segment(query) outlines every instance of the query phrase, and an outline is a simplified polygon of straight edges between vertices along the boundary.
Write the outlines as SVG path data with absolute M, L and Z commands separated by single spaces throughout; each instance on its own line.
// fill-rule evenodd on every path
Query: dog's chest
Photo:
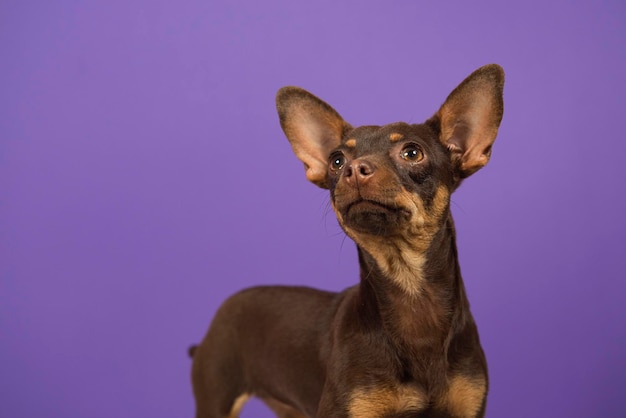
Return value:
M 425 414 L 424 416 L 451 416 L 455 418 L 475 418 L 481 409 L 486 395 L 486 382 L 484 378 L 480 377 L 469 378 L 461 375 L 457 375 L 449 379 L 447 386 L 441 395 L 431 396 L 423 390 L 413 386 L 405 384 L 391 385 L 387 384 L 374 387 L 361 387 L 352 391 L 349 398 L 348 409 L 348 415 L 352 418 L 360 418 L 401 417 Z

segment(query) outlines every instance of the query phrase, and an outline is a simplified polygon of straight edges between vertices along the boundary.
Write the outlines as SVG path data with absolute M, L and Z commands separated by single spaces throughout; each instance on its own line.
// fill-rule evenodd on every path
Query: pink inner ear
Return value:
M 288 138 L 291 143 L 295 154 L 305 165 L 307 179 L 320 187 L 326 188 L 327 160 L 331 150 L 339 145 L 341 138 L 341 133 L 344 125 L 343 121 L 331 120 L 324 118 L 321 122 L 315 113 L 306 113 L 300 109 L 295 112 L 293 120 L 290 123 Z
M 502 115 L 502 85 L 497 83 L 503 81 L 496 77 L 486 77 L 478 70 L 456 88 L 450 95 L 438 113 L 441 129 L 441 140 L 453 154 L 453 158 L 457 161 L 461 177 L 466 177 L 486 165 L 490 157 L 491 149 L 496 137 L 498 128 Z
M 293 87 L 279 90 L 278 109 L 283 129 L 296 155 L 305 165 L 307 179 L 320 187 L 326 188 L 327 159 L 331 151 L 340 144 L 343 131 L 349 126 L 334 109 L 327 104 L 311 94 L 301 89 Z
M 494 130 L 492 126 L 485 127 L 485 119 L 479 119 L 473 124 L 469 124 L 463 121 L 459 121 L 454 127 L 451 135 L 445 144 L 452 153 L 454 159 L 458 161 L 459 167 L 462 177 L 466 177 L 473 173 L 485 165 L 489 160 L 492 146 L 497 132 L 497 128 Z

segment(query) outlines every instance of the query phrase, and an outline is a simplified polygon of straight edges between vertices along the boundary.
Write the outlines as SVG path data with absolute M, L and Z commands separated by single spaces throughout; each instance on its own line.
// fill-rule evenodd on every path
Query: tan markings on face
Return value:
M 482 377 L 477 377 L 471 378 L 459 375 L 452 378 L 450 381 L 448 390 L 441 400 L 440 405 L 442 408 L 448 410 L 454 417 L 463 418 L 474 418 L 482 406 L 486 392 L 486 380 Z
M 238 418 L 240 414 L 241 410 L 246 402 L 250 399 L 250 395 L 246 394 L 243 394 L 238 397 L 235 400 L 228 416 L 228 418 Z
M 411 213 L 410 224 L 401 233 L 392 238 L 375 236 L 360 232 L 345 226 L 341 214 L 335 210 L 338 220 L 348 235 L 373 257 L 384 274 L 389 277 L 402 289 L 409 295 L 416 296 L 423 291 L 422 274 L 422 269 L 425 262 L 425 254 L 441 224 L 441 219 L 448 205 L 449 193 L 444 186 L 440 186 L 436 191 L 433 202 L 427 210 L 422 200 L 414 194 L 404 190 L 397 194 L 395 201 L 397 205 L 408 209 Z
M 391 133 L 389 136 L 389 138 L 392 143 L 401 140 L 403 137 L 403 135 L 399 133 Z
M 450 194 L 447 189 L 443 186 L 439 186 L 439 187 L 436 191 L 431 208 L 431 214 L 436 218 L 440 218 L 448 207 Z
M 350 139 L 349 139 L 345 142 L 345 146 L 352 148 L 356 147 L 356 139 L 352 138 Z
M 407 411 L 418 412 L 426 408 L 427 404 L 427 399 L 423 392 L 417 389 L 404 386 L 396 387 L 370 388 L 361 388 L 356 390 L 351 394 L 348 408 L 349 416 L 353 418 L 378 418 L 386 414 L 405 412 Z
M 450 195 L 445 186 L 439 186 L 436 191 L 430 207 L 426 208 L 423 201 L 416 195 L 409 193 L 407 197 L 414 205 L 416 213 L 410 226 L 411 234 L 420 237 L 421 245 L 419 246 L 424 252 L 428 247 L 433 237 L 438 231 L 442 221 L 442 217 L 447 209 Z

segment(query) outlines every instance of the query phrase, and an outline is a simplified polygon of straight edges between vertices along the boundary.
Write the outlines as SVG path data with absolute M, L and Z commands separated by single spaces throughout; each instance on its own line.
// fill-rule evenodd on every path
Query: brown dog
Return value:
M 442 417 L 465 418 L 484 417 L 488 383 L 487 366 L 465 292 L 458 262 L 454 226 L 449 207 L 450 196 L 463 179 L 487 164 L 503 113 L 504 72 L 498 65 L 487 65 L 474 72 L 451 93 L 437 113 L 423 124 L 394 123 L 382 126 L 351 127 L 326 103 L 298 87 L 284 87 L 277 94 L 277 106 L 281 125 L 297 156 L 304 164 L 308 180 L 330 191 L 331 203 L 343 230 L 357 243 L 361 275 L 360 283 L 338 294 L 300 287 L 258 287 L 242 291 L 229 298 L 218 311 L 204 340 L 194 351 L 192 378 L 198 418 L 236 417 L 248 396 L 256 396 L 265 401 L 280 417 Z

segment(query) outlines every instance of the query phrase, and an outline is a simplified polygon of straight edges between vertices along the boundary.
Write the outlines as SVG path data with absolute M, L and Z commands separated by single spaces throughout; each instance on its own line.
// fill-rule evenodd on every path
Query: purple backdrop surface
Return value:
M 491 387 L 487 417 L 618 417 L 626 411 L 626 279 L 626 214 L 623 123 L 626 106 L 626 7 L 621 1 L 571 2 L 236 2 L 136 0 L 3 2 L 0 9 L 0 417 L 190 417 L 193 413 L 186 346 L 199 341 L 220 301 L 242 287 L 268 283 L 303 284 L 339 291 L 358 279 L 354 245 L 341 234 L 329 209 L 326 193 L 308 184 L 280 129 L 273 105 L 275 90 L 286 84 L 301 85 L 329 102 L 351 123 L 419 122 L 431 115 L 458 82 L 480 65 L 497 61 L 507 72 L 504 119 L 490 165 L 465 183 L 453 198 L 463 272 L 490 365 Z M 244 410 L 245 417 L 271 416 L 256 402 Z

